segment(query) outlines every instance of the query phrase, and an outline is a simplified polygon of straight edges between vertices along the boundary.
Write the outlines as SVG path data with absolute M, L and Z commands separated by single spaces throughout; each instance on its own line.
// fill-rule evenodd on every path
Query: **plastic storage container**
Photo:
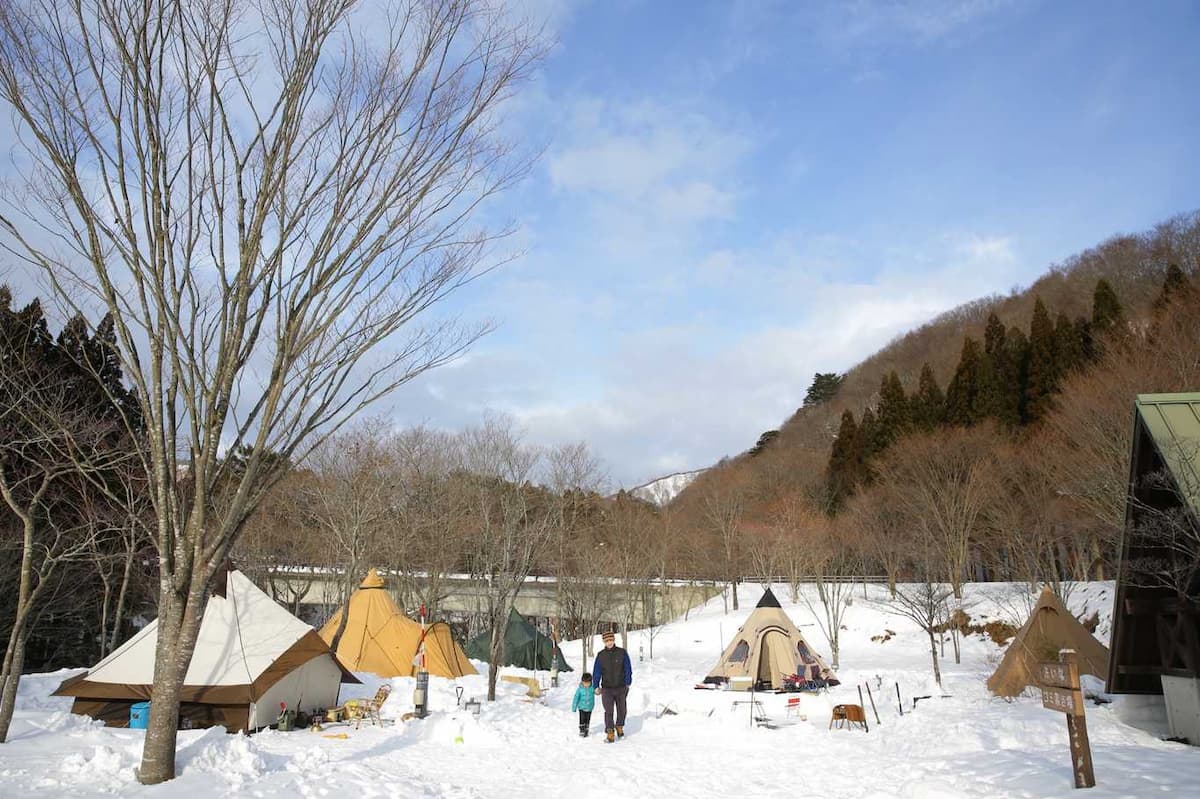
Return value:
M 132 729 L 147 729 L 150 704 L 149 702 L 133 703 L 130 708 L 130 720 L 129 727 Z

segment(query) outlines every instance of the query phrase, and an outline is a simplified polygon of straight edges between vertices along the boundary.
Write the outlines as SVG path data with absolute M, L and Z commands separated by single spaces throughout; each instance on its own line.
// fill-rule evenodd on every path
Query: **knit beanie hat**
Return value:
M 606 631 L 602 633 L 602 640 L 606 643 L 615 640 L 615 634 L 611 631 Z

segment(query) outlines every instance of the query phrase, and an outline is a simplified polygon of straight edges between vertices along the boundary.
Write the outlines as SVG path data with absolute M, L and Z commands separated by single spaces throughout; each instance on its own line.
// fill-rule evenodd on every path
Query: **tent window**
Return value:
M 748 656 L 749 648 L 748 643 L 744 640 L 740 640 L 729 657 L 730 662 L 745 662 Z
M 804 641 L 797 642 L 797 651 L 801 662 L 807 664 L 812 664 L 816 662 Z

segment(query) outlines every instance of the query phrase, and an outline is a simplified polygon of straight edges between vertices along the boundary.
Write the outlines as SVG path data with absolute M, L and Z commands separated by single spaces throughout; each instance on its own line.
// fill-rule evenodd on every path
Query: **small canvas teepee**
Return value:
M 320 630 L 320 637 L 331 645 L 344 612 L 347 616 L 346 627 L 337 647 L 338 657 L 353 670 L 372 672 L 382 677 L 413 676 L 417 670 L 415 662 L 422 640 L 422 625 L 405 616 L 386 590 L 384 581 L 375 569 L 371 569 L 345 606 L 337 611 Z M 449 626 L 443 622 L 436 622 L 426 626 L 424 637 L 426 671 L 431 674 L 450 678 L 477 673 L 452 636 Z
M 728 682 L 734 687 L 748 689 L 756 685 L 782 689 L 785 678 L 795 675 L 806 681 L 823 681 L 832 685 L 838 684 L 836 677 L 819 656 L 810 648 L 798 629 L 781 607 L 773 592 L 768 588 L 756 607 L 725 649 L 716 665 L 704 679 L 704 683 L 717 684 Z
M 1109 652 L 1067 609 L 1049 587 L 1045 587 L 1024 627 L 1017 632 L 997 669 L 988 680 L 987 687 L 994 695 L 1011 697 L 1020 694 L 1029 686 L 1037 686 L 1036 676 L 1038 663 L 1042 661 L 1058 661 L 1060 649 L 1073 649 L 1078 653 L 1079 673 L 1094 675 L 1103 679 L 1107 673 Z
M 290 614 L 240 572 L 230 570 L 221 577 L 204 610 L 192 660 L 182 687 L 180 715 L 185 726 L 200 727 L 223 725 L 230 731 L 259 729 L 277 721 L 282 701 L 289 709 L 307 711 L 336 705 L 341 681 L 358 683 L 341 665 L 313 628 Z M 103 720 L 110 726 L 128 726 L 131 705 L 151 699 L 158 625 L 155 620 L 84 674 L 68 679 L 53 694 L 76 697 L 71 711 Z

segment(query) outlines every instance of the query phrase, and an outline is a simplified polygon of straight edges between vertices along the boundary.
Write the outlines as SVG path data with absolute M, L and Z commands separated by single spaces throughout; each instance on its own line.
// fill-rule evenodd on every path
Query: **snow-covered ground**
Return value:
M 432 678 L 432 716 L 379 728 L 332 725 L 323 731 L 265 732 L 250 737 L 213 730 L 181 732 L 176 781 L 146 788 L 134 780 L 143 732 L 108 728 L 68 712 L 70 700 L 48 695 L 70 671 L 24 678 L 9 744 L 0 745 L 0 797 L 184 796 L 317 797 L 638 797 L 920 797 L 1073 797 L 1064 718 L 1030 696 L 1011 703 L 989 697 L 983 684 L 1004 651 L 980 635 L 964 640 L 962 665 L 955 665 L 947 641 L 943 692 L 933 684 L 926 637 L 909 622 L 884 610 L 885 589 L 871 585 L 867 601 L 858 588 L 843 631 L 840 685 L 825 696 L 803 696 L 804 722 L 786 714 L 787 695 L 758 695 L 776 728 L 753 727 L 741 692 L 694 690 L 759 597 L 759 589 L 742 587 L 743 610 L 726 614 L 720 597 L 658 631 L 652 659 L 644 632 L 629 636 L 634 673 L 625 741 L 604 744 L 599 702 L 588 740 L 579 738 L 570 705 L 580 666 L 581 642 L 563 645 L 568 660 L 577 668 L 541 701 L 528 701 L 519 687 L 502 683 L 500 700 L 485 704 L 478 719 L 456 708 L 455 682 Z M 1130 726 L 1137 704 L 1118 696 L 1116 703 L 1087 708 L 1097 784 L 1087 797 L 1200 797 L 1200 749 L 1160 740 L 1165 731 Z M 1019 587 L 991 584 L 967 587 L 972 617 L 1022 615 L 1035 598 Z M 870 732 L 827 729 L 832 704 L 858 701 L 858 684 L 871 685 L 880 721 L 868 712 Z M 1100 640 L 1107 640 L 1113 586 L 1094 582 L 1073 592 L 1069 605 L 1079 614 L 1101 611 Z M 805 604 L 791 605 L 785 585 L 774 591 L 812 645 L 828 655 L 828 645 Z M 383 714 L 394 719 L 411 710 L 412 679 L 399 678 Z M 458 681 L 466 699 L 486 695 L 483 675 Z M 368 676 L 363 686 L 345 687 L 349 695 L 372 696 L 379 681 Z M 884 643 L 869 640 L 887 630 L 897 633 Z M 897 712 L 896 683 L 903 697 L 904 716 Z M 913 711 L 911 697 L 932 694 Z

